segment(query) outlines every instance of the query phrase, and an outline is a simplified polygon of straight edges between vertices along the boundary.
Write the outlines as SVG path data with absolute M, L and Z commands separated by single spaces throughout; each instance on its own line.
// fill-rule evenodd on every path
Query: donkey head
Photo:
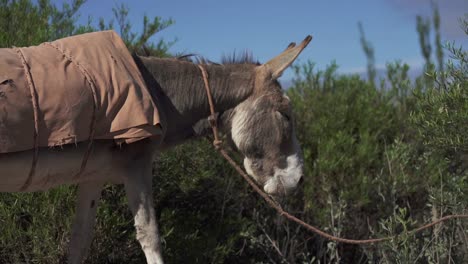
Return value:
M 290 100 L 284 93 L 277 79 L 281 76 L 284 70 L 289 67 L 310 41 L 312 37 L 308 36 L 298 47 L 292 44 L 281 54 L 263 65 L 257 65 L 253 95 L 237 106 L 234 110 L 232 119 L 231 132 L 232 139 L 238 149 L 244 156 L 244 166 L 248 174 L 254 178 L 263 188 L 268 193 L 274 195 L 285 195 L 294 189 L 303 175 L 303 162 L 302 153 L 296 138 Z

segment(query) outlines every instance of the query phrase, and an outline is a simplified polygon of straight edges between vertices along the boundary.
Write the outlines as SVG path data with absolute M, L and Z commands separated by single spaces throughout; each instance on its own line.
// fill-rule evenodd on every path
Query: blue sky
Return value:
M 430 12 L 430 0 L 355 0 L 351 1 L 323 0 L 301 0 L 281 1 L 245 0 L 227 1 L 205 0 L 191 1 L 169 0 L 159 1 L 140 0 L 122 0 L 106 1 L 88 0 L 80 11 L 79 23 L 85 23 L 90 15 L 96 23 L 100 16 L 107 21 L 113 18 L 112 8 L 123 3 L 129 7 L 130 11 L 129 17 L 136 31 L 141 28 L 143 15 L 172 18 L 176 23 L 156 36 L 168 40 L 179 39 L 171 49 L 172 53 L 196 53 L 218 62 L 222 55 L 238 51 L 250 50 L 260 62 L 265 62 L 279 53 L 292 41 L 299 42 L 310 33 L 314 38 L 307 48 L 299 58 L 299 62 L 310 60 L 316 63 L 318 69 L 323 69 L 334 60 L 340 65 L 339 71 L 347 73 L 365 71 L 366 61 L 360 45 L 357 23 L 361 21 L 364 27 L 367 39 L 371 41 L 375 50 L 377 67 L 384 67 L 387 62 L 401 60 L 415 67 L 421 67 L 423 60 L 420 52 L 416 28 L 416 14 L 429 16 Z M 468 13 L 468 0 L 437 0 L 442 17 L 442 35 L 444 40 L 455 41 L 465 47 L 468 45 L 468 38 L 460 29 L 457 19 Z M 293 75 L 290 69 L 283 78 L 290 79 Z M 69 1 L 57 0 L 58 5 Z

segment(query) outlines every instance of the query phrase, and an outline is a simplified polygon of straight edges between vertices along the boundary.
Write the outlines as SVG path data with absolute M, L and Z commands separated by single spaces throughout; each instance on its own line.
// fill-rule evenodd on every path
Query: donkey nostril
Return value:
M 304 181 L 304 177 L 301 177 L 298 182 L 298 185 L 302 185 Z

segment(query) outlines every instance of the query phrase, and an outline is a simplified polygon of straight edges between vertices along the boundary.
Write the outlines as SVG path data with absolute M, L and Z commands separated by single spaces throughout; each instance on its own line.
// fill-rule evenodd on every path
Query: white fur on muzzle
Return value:
M 287 167 L 283 169 L 275 168 L 274 172 L 274 176 L 267 181 L 264 186 L 264 191 L 269 194 L 287 194 L 296 188 L 297 185 L 303 174 L 303 160 L 300 154 L 296 153 L 287 157 Z

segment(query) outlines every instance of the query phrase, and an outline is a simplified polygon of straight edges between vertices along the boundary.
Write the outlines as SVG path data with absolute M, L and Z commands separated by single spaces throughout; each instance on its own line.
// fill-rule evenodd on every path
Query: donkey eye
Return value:
M 283 112 L 278 112 L 288 121 L 292 120 L 291 119 L 289 115 Z

